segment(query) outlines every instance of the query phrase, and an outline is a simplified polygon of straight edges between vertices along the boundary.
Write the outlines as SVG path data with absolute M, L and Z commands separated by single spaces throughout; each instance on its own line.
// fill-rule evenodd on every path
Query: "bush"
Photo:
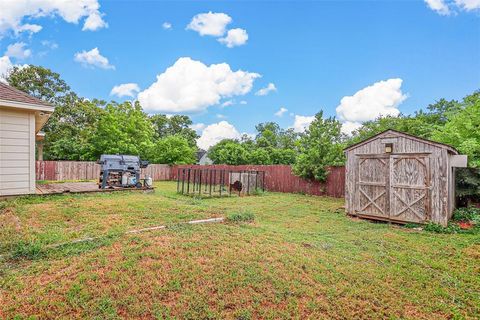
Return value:
M 425 224 L 423 228 L 426 231 L 437 233 L 450 234 L 457 233 L 461 231 L 461 229 L 458 225 L 453 223 L 449 223 L 446 227 L 442 226 L 442 225 L 431 222 Z
M 480 223 L 480 208 L 470 207 L 466 208 L 459 208 L 455 210 L 452 219 L 454 221 L 471 222 Z
M 228 214 L 227 218 L 225 219 L 229 222 L 237 222 L 235 223 L 244 222 L 250 222 L 254 221 L 255 217 L 253 213 L 246 211 L 248 212 L 240 212 Z

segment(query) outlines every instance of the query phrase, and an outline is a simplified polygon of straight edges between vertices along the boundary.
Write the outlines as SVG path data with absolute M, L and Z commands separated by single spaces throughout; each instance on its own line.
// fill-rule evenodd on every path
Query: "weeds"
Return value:
M 16 317 L 99 319 L 118 318 L 138 319 L 151 318 L 291 319 L 358 318 L 360 313 L 363 318 L 476 319 L 480 317 L 478 263 L 480 248 L 480 234 L 465 235 L 466 229 L 454 235 L 444 235 L 433 232 L 413 232 L 381 223 L 350 219 L 334 211 L 344 203 L 338 199 L 275 193 L 269 193 L 262 197 L 227 197 L 199 201 L 198 205 L 189 205 L 191 198 L 176 196 L 176 184 L 171 182 L 156 182 L 159 192 L 147 195 L 139 193 L 98 194 L 86 196 L 43 197 L 39 200 L 25 199 L 15 203 L 11 201 L 3 220 L 10 233 L 0 227 L 0 261 L 0 318 L 11 319 Z M 193 227 L 175 225 L 180 221 L 209 218 L 213 216 L 228 216 L 229 223 L 219 223 Z M 146 232 L 115 237 L 126 231 L 159 225 L 168 225 L 164 232 Z M 108 234 L 90 241 L 72 243 L 72 239 L 85 239 Z M 10 259 L 13 252 L 23 260 Z M 442 232 L 444 227 L 428 226 Z M 255 228 L 244 222 L 255 221 Z
M 18 241 L 14 246 L 12 253 L 12 259 L 25 259 L 34 260 L 43 257 L 45 253 L 44 248 L 41 243 L 33 241 Z
M 8 206 L 8 205 L 7 201 L 0 201 L 0 214 L 2 214 Z
M 432 222 L 428 222 L 430 223 L 425 224 L 423 228 L 426 231 L 443 234 L 452 234 L 461 232 L 461 229 L 457 224 L 453 223 L 449 223 L 446 227 Z
M 239 212 L 231 213 L 227 215 L 226 220 L 229 222 L 237 223 L 244 222 L 252 222 L 255 220 L 255 216 L 253 213 L 246 211 L 242 212 Z
M 459 208 L 455 210 L 452 219 L 454 221 L 465 222 L 469 222 L 480 223 L 480 208 L 470 207 L 466 208 Z

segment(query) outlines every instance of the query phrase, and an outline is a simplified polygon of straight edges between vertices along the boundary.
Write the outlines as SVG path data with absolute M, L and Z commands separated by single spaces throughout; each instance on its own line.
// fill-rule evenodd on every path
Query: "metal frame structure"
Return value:
M 254 171 L 244 170 L 240 171 L 236 170 L 214 169 L 190 168 L 179 168 L 177 171 L 177 193 L 189 195 L 208 196 L 229 196 L 233 194 L 244 195 L 249 195 L 259 190 L 265 191 L 265 171 Z

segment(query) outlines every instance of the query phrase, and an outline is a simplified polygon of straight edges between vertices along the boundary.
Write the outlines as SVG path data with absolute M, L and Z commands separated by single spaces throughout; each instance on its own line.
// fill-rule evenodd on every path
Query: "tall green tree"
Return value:
M 480 90 L 470 95 L 466 96 L 460 104 L 455 109 L 447 111 L 445 117 L 445 124 L 441 127 L 437 128 L 432 134 L 432 139 L 441 142 L 449 144 L 457 148 L 459 152 L 468 156 L 469 160 L 469 166 L 478 168 L 480 165 Z
M 9 74 L 6 79 L 10 85 L 33 96 L 48 102 L 55 106 L 55 110 L 42 130 L 46 132 L 44 151 L 44 158 L 48 160 L 94 160 L 89 153 L 89 147 L 86 141 L 97 121 L 102 110 L 99 106 L 102 103 L 96 100 L 90 101 L 86 99 L 78 97 L 70 88 L 66 82 L 61 78 L 59 74 L 40 66 L 29 65 L 20 67 L 16 66 Z
M 98 124 L 98 120 L 102 117 L 104 110 L 99 106 L 99 102 L 95 100 L 91 101 L 77 97 L 73 95 L 62 103 L 58 105 L 44 128 L 45 134 L 44 158 L 48 160 L 97 160 L 92 153 L 92 149 L 89 143 L 91 136 L 96 129 Z
M 149 160 L 154 163 L 167 164 L 192 164 L 196 163 L 196 148 L 191 146 L 186 138 L 182 136 L 178 135 L 172 135 L 156 140 L 151 149 L 149 155 Z
M 101 115 L 91 136 L 88 142 L 91 148 L 91 156 L 96 159 L 102 154 L 125 154 L 138 155 L 147 160 L 153 144 L 154 129 L 150 120 L 137 101 L 134 104 L 130 102 L 125 102 L 120 104 L 113 102 L 108 104 Z
M 241 165 L 247 164 L 249 159 L 249 155 L 245 147 L 238 141 L 229 139 L 225 139 L 210 148 L 208 154 L 209 158 L 216 164 Z
M 150 117 L 152 123 L 155 131 L 155 137 L 158 139 L 164 138 L 168 136 L 177 135 L 184 137 L 188 142 L 190 146 L 195 147 L 196 145 L 196 140 L 198 137 L 197 133 L 190 127 L 193 123 L 189 116 L 183 115 L 174 115 L 170 117 L 162 114 L 158 114 Z
M 8 84 L 16 88 L 33 96 L 55 105 L 63 102 L 63 99 L 73 93 L 65 81 L 61 78 L 59 74 L 54 72 L 47 68 L 33 65 L 29 65 L 27 66 L 14 66 L 10 73 L 6 77 Z
M 293 167 L 293 171 L 297 175 L 307 179 L 313 179 L 321 181 L 325 181 L 328 175 L 327 166 L 336 165 L 340 165 L 344 163 L 344 157 L 343 150 L 344 146 L 341 131 L 341 123 L 333 117 L 323 119 L 323 110 L 315 115 L 315 119 L 300 139 L 300 153 Z

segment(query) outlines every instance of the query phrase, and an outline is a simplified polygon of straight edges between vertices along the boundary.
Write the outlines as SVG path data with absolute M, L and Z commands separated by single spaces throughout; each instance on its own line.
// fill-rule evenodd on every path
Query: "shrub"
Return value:
M 239 212 L 228 214 L 226 220 L 229 222 L 237 222 L 235 223 L 244 222 L 250 222 L 254 221 L 255 217 L 253 213 L 247 211 L 245 212 Z
M 457 233 L 461 231 L 461 229 L 458 225 L 453 223 L 449 223 L 446 227 L 442 226 L 442 225 L 431 222 L 425 224 L 423 228 L 426 231 L 437 233 L 450 234 Z
M 452 219 L 454 221 L 458 221 L 467 222 L 471 221 L 473 222 L 480 223 L 480 208 L 470 207 L 466 208 L 459 208 L 455 210 Z

